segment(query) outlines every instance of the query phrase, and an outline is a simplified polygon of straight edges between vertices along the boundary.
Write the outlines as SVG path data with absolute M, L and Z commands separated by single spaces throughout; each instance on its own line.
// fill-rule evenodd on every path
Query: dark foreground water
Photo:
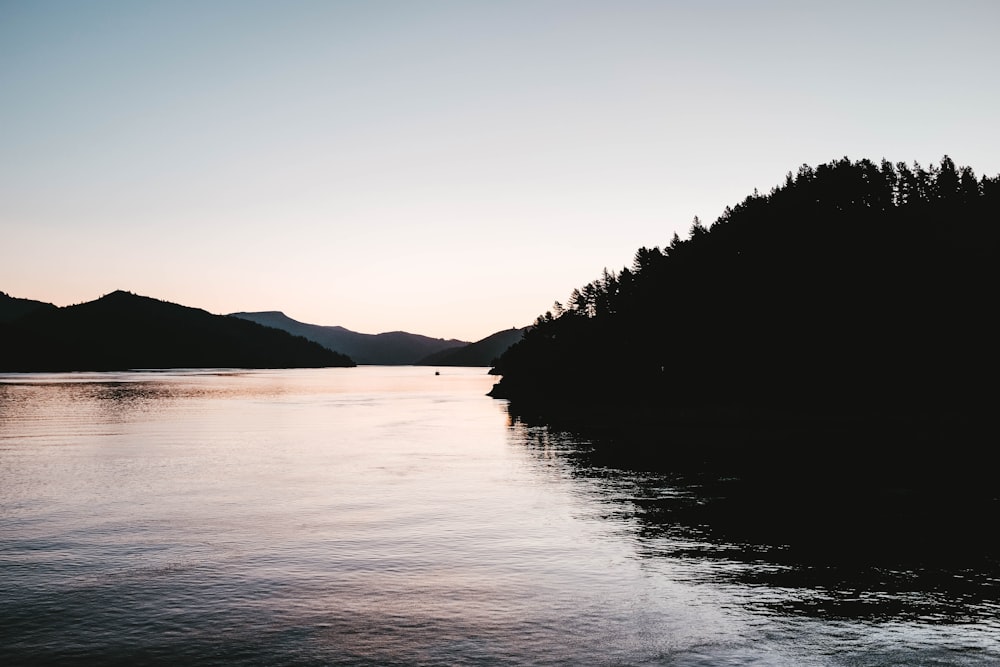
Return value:
M 492 382 L 484 369 L 365 368 L 239 372 L 211 371 L 0 376 L 0 664 L 120 664 L 511 665 L 1000 665 L 1000 582 L 991 560 L 930 569 L 828 563 L 805 567 L 782 556 L 781 546 L 758 550 L 720 539 L 706 526 L 677 523 L 672 508 L 698 507 L 707 487 L 664 474 L 631 471 L 589 458 L 591 442 L 510 419 L 505 402 L 484 397 Z

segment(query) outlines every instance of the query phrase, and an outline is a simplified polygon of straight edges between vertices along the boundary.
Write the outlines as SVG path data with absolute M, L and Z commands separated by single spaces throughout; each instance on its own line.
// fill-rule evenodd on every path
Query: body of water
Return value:
M 743 547 L 719 541 L 697 526 L 672 525 L 663 507 L 700 502 L 697 488 L 668 475 L 594 464 L 587 456 L 593 442 L 510 418 L 505 402 L 484 397 L 494 379 L 482 369 L 363 367 L 347 369 L 0 375 L 0 663 L 11 664 L 527 665 L 1000 665 L 1000 584 L 990 567 L 928 572 L 886 569 L 873 578 L 811 576 L 778 557 L 747 558 Z

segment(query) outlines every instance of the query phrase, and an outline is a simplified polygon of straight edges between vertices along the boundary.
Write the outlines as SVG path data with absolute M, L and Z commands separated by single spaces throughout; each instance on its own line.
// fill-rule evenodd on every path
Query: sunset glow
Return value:
M 982 174 L 1000 173 L 1000 93 L 993 83 L 1000 60 L 1000 5 L 989 2 L 922 3 L 562 2 L 106 2 L 4 3 L 0 9 L 0 291 L 67 306 L 122 289 L 219 313 L 280 309 L 296 320 L 372 333 L 397 330 L 470 341 L 526 323 L 602 271 L 630 264 L 637 247 L 667 244 L 675 231 L 685 236 L 695 215 L 708 222 L 752 192 L 780 185 L 789 170 L 842 157 L 934 162 L 946 154 Z

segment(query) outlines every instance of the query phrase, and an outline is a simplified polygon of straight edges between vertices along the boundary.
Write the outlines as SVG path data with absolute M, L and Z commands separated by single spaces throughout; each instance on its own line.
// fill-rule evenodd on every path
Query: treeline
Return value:
M 996 405 L 999 331 L 995 318 L 1000 269 L 1000 177 L 977 177 L 970 167 L 958 167 L 946 155 L 937 166 L 842 159 L 813 168 L 806 164 L 767 194 L 755 192 L 706 227 L 696 217 L 685 240 L 675 234 L 666 247 L 639 248 L 630 267 L 604 273 L 538 318 L 523 339 L 500 358 L 494 372 L 503 376 L 492 395 L 532 403 L 570 402 L 585 406 L 603 405 L 892 410 L 943 410 L 981 412 Z

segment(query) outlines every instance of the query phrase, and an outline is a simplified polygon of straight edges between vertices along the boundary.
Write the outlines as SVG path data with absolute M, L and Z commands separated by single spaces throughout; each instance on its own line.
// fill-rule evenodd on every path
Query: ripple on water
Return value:
M 510 421 L 501 402 L 483 397 L 493 381 L 481 368 L 434 376 L 424 368 L 363 368 L 300 371 L 139 373 L 0 378 L 0 659 L 5 664 L 167 664 L 520 665 L 524 664 L 803 665 L 997 664 L 999 655 L 996 598 L 972 592 L 996 587 L 995 572 L 956 572 L 936 590 L 908 589 L 904 573 L 885 573 L 879 586 L 859 591 L 806 572 L 766 551 L 748 560 L 746 544 L 728 543 L 692 526 L 662 520 L 666 510 L 692 501 L 692 491 L 671 478 L 590 464 L 588 441 Z

